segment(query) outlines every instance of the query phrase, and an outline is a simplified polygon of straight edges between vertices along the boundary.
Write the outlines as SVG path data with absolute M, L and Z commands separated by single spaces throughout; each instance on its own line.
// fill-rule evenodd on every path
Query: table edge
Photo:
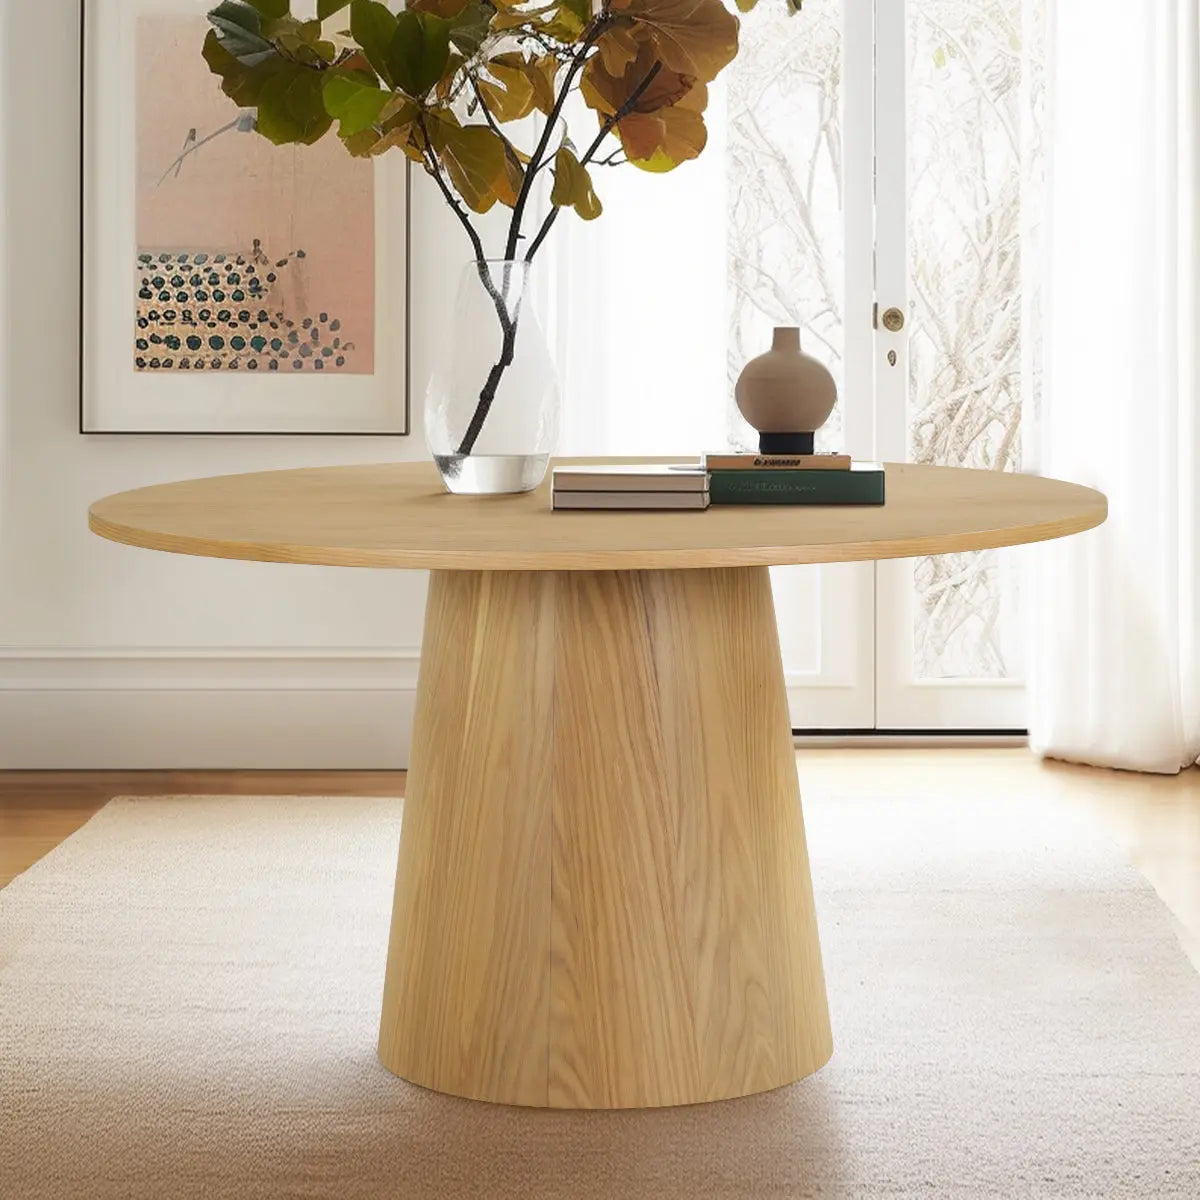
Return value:
M 802 565 L 883 560 L 1016 546 L 1046 541 L 1086 531 L 1104 523 L 1108 512 L 1107 499 L 1096 492 L 1098 500 L 1093 511 L 1025 525 L 959 533 L 925 535 L 807 547 L 783 546 L 572 551 L 476 550 L 390 550 L 255 543 L 170 534 L 133 527 L 99 516 L 95 510 L 102 500 L 89 508 L 88 523 L 90 531 L 112 542 L 155 551 L 219 559 L 302 565 L 388 569 L 495 571 L 663 570 Z

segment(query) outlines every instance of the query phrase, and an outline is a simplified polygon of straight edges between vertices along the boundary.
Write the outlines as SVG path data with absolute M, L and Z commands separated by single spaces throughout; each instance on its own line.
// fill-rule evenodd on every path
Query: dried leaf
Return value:
M 535 106 L 545 115 L 549 115 L 553 109 L 557 96 L 556 82 L 561 63 L 554 54 L 546 54 L 530 60 L 526 69 L 533 89 Z
M 587 63 L 581 78 L 581 92 L 586 103 L 602 115 L 610 116 L 622 110 L 658 65 L 651 82 L 633 104 L 632 112 L 647 113 L 675 104 L 691 91 L 696 83 L 695 79 L 659 65 L 654 46 L 643 41 L 635 58 L 618 74 L 611 73 L 600 55 L 593 56 Z
M 648 40 L 667 69 L 708 83 L 735 57 L 738 47 L 739 19 L 726 9 L 721 0 L 611 0 L 613 13 L 634 23 L 632 32 L 641 40 Z
M 514 207 L 524 182 L 525 173 L 520 160 L 520 152 L 515 150 L 510 153 L 506 152 L 504 174 L 497 181 L 496 186 L 497 196 L 500 202 L 510 208 Z
M 635 112 L 618 123 L 617 132 L 629 161 L 643 170 L 659 173 L 669 171 L 684 162 L 698 157 L 707 143 L 707 132 L 703 119 L 703 111 L 707 103 L 707 86 L 698 84 L 676 104 L 649 113 Z
M 617 22 L 606 29 L 597 42 L 597 51 L 604 67 L 610 74 L 617 75 L 622 74 L 626 65 L 636 58 L 642 43 L 633 23 Z

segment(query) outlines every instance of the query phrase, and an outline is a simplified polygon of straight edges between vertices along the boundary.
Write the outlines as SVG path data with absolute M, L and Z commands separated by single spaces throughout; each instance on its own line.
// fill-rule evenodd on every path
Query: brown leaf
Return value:
M 506 53 L 494 57 L 486 62 L 486 69 L 498 83 L 483 79 L 478 81 L 479 90 L 487 107 L 498 122 L 508 122 L 522 119 L 530 114 L 534 107 L 534 89 L 528 73 L 526 60 L 520 53 Z
M 384 128 L 389 129 L 400 123 L 410 123 L 415 121 L 420 111 L 419 105 L 410 98 L 402 94 L 396 93 L 385 104 L 378 115 L 376 123 Z
M 505 52 L 488 59 L 484 67 L 498 82 L 481 79 L 479 85 L 490 111 L 501 122 L 517 120 L 529 115 L 535 108 L 549 116 L 557 99 L 556 82 L 559 64 L 555 56 L 549 54 L 534 58 L 526 58 L 521 52 Z
M 597 42 L 597 51 L 605 69 L 614 76 L 622 74 L 626 66 L 636 58 L 643 41 L 639 38 L 635 25 L 626 20 L 619 20 L 607 28 Z
M 610 73 L 601 55 L 595 55 L 589 59 L 581 77 L 581 92 L 586 103 L 602 115 L 611 115 L 621 110 L 653 71 L 658 61 L 654 47 L 644 40 L 639 47 L 636 57 L 627 64 L 620 73 Z M 660 65 L 650 84 L 634 103 L 633 112 L 647 113 L 675 104 L 691 91 L 697 81 L 692 77 L 683 75 Z
M 665 68 L 707 82 L 712 81 L 737 54 L 739 21 L 720 0 L 611 0 L 612 11 L 619 17 L 633 22 L 633 32 L 638 38 L 649 40 Z
M 525 172 L 520 161 L 519 152 L 506 154 L 504 175 L 497 180 L 496 185 L 497 196 L 500 202 L 510 208 L 514 207 L 524 182 Z
M 619 121 L 616 130 L 629 161 L 641 169 L 653 172 L 667 172 L 683 162 L 698 157 L 707 143 L 707 131 L 702 117 L 707 103 L 707 86 L 698 84 L 675 104 L 649 113 L 635 112 Z
M 364 148 L 357 152 L 375 156 L 398 147 L 410 160 L 423 163 L 422 147 L 423 139 L 418 122 L 421 110 L 416 102 L 405 96 L 396 94 L 385 104 L 377 119 L 377 126 L 380 132 L 373 143 L 364 138 L 357 143 Z
M 560 68 L 559 60 L 552 54 L 547 54 L 531 59 L 526 68 L 534 94 L 534 104 L 544 115 L 550 115 L 557 97 L 556 79 Z
M 420 147 L 421 142 L 417 131 L 414 126 L 398 126 L 381 135 L 368 152 L 373 156 L 377 156 L 395 147 L 399 148 L 407 157 L 416 162 L 424 163 L 424 159 Z
M 458 74 L 465 61 L 464 55 L 452 49 L 448 58 L 447 64 L 441 78 L 435 86 L 435 95 L 439 103 L 446 104 L 453 93 Z
M 367 157 L 373 154 L 375 147 L 381 139 L 379 133 L 372 128 L 366 129 L 342 139 L 342 144 L 353 157 Z
M 568 44 L 577 42 L 590 20 L 590 0 L 567 0 L 534 8 L 516 7 L 504 0 L 497 0 L 498 10 L 491 20 L 491 29 L 497 32 L 527 29 Z

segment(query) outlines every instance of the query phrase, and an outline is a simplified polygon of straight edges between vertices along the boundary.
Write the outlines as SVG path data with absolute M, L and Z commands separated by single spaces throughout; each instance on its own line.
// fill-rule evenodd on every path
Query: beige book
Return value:
M 665 491 L 564 491 L 556 488 L 553 493 L 553 509 L 559 510 L 702 510 L 709 507 L 709 492 Z
M 698 464 L 679 465 L 663 464 L 613 464 L 596 466 L 562 467 L 554 468 L 552 475 L 554 488 L 575 492 L 702 492 L 708 489 L 708 472 Z
M 710 471 L 721 470 L 784 469 L 789 470 L 849 470 L 851 466 L 851 456 L 838 454 L 787 455 L 739 454 L 710 454 L 704 456 L 704 468 Z

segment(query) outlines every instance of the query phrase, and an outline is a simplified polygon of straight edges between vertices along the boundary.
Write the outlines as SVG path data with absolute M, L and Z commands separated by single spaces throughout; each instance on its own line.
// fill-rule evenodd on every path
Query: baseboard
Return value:
M 906 748 L 1000 748 L 1023 747 L 1028 745 L 1028 733 L 1022 730 L 864 730 L 860 729 L 802 730 L 793 729 L 793 741 L 798 748 L 874 748 L 883 749 Z
M 407 767 L 419 656 L 416 649 L 33 650 L 0 648 L 0 769 L 399 769 Z

